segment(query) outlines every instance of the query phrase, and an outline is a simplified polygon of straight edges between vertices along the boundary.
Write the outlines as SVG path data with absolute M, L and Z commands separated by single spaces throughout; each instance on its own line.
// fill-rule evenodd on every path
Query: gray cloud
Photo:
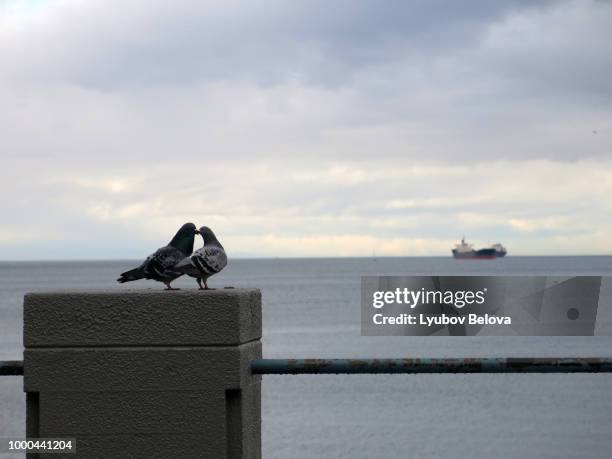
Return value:
M 176 17 L 156 30 L 158 34 L 154 42 L 114 48 L 90 70 L 85 71 L 84 78 L 94 84 L 118 84 L 117 73 L 122 75 L 124 83 L 153 84 L 222 79 L 248 78 L 264 85 L 297 79 L 306 83 L 333 87 L 349 85 L 354 75 L 370 67 L 430 53 L 447 53 L 477 40 L 490 21 L 528 2 L 475 2 L 468 7 L 446 2 L 355 2 L 351 1 L 291 3 L 277 1 L 261 3 L 244 8 L 233 8 L 209 16 L 207 9 L 193 15 Z M 167 65 L 159 66 L 160 56 Z
M 524 253 L 557 252 L 569 246 L 586 253 L 612 251 L 610 228 L 612 97 L 612 3 L 587 1 L 421 2 L 169 2 L 141 0 L 112 5 L 107 2 L 43 2 L 33 9 L 0 8 L 0 150 L 0 192 L 13 198 L 1 202 L 0 211 L 12 218 L 0 225 L 0 258 L 55 257 L 69 249 L 78 257 L 86 247 L 88 256 L 138 256 L 185 220 L 210 221 L 226 236 L 235 254 L 305 255 L 333 249 L 339 254 L 361 254 L 362 245 L 382 245 L 381 254 L 447 254 L 449 245 L 464 232 L 477 239 L 501 238 Z M 132 235 L 113 248 L 108 244 L 123 232 Z
M 423 56 L 443 55 L 478 42 L 491 23 L 511 13 L 546 7 L 552 1 L 475 1 L 465 4 L 441 0 L 408 2 L 342 1 L 283 2 L 278 0 L 253 3 L 174 2 L 150 1 L 127 2 L 120 8 L 110 7 L 104 2 L 91 2 L 86 5 L 58 6 L 54 23 L 47 29 L 31 31 L 23 40 L 21 49 L 48 65 L 38 67 L 42 74 L 57 75 L 78 84 L 108 89 L 154 85 L 179 85 L 219 79 L 251 79 L 261 84 L 275 84 L 295 78 L 311 83 L 336 86 L 345 84 L 353 75 L 371 66 Z M 36 63 L 26 62 L 17 54 L 13 54 L 13 62 L 29 71 Z M 52 62 L 59 62 L 64 67 L 54 67 Z

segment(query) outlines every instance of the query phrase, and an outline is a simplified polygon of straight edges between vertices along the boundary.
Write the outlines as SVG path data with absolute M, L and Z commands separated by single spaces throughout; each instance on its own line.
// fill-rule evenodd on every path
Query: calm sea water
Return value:
M 397 458 L 416 457 L 439 458 L 612 458 L 612 375 L 359 375 L 265 376 L 263 386 L 263 448 L 265 458 Z M 396 274 L 528 274 L 551 275 L 594 274 L 612 275 L 612 257 L 512 257 L 486 261 L 459 261 L 448 258 L 302 259 L 232 260 L 226 270 L 211 281 L 210 286 L 258 287 L 262 290 L 264 306 L 264 357 L 427 357 L 498 356 L 612 356 L 612 338 L 602 337 L 555 338 L 509 337 L 360 337 L 359 281 L 361 275 Z M 115 284 L 117 274 L 136 265 L 129 261 L 104 262 L 0 262 L 0 360 L 22 359 L 22 298 L 26 292 L 67 288 L 161 288 L 161 284 L 144 281 L 123 285 Z M 23 435 L 25 406 L 20 377 L 1 377 L 0 382 L 0 436 Z M 195 289 L 193 279 L 180 279 L 175 286 Z

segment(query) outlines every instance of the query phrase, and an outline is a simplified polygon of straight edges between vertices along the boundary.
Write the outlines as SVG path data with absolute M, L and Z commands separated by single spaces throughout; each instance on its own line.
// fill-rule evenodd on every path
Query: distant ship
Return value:
M 488 248 L 474 249 L 473 245 L 465 242 L 465 237 L 463 237 L 460 244 L 457 244 L 452 251 L 453 257 L 457 259 L 493 259 L 505 256 L 507 252 L 505 248 L 499 242 Z
M 494 248 L 496 257 L 499 258 L 504 257 L 507 253 L 507 251 L 505 247 L 500 243 L 497 243 L 492 245 L 492 248 Z

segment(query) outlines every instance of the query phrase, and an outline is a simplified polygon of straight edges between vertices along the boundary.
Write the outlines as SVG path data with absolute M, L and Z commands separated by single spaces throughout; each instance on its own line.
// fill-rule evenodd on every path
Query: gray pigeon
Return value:
M 195 234 L 199 234 L 194 223 L 185 223 L 178 231 L 168 245 L 159 249 L 148 257 L 140 266 L 136 268 L 121 274 L 117 281 L 123 283 L 140 279 L 150 279 L 162 282 L 166 285 L 166 290 L 178 290 L 171 287 L 170 283 L 184 273 L 173 270 L 176 264 L 192 253 L 193 249 Z
M 204 241 L 203 247 L 195 251 L 192 255 L 185 258 L 174 267 L 173 270 L 183 273 L 195 278 L 198 284 L 200 290 L 208 290 L 207 279 L 213 275 L 221 271 L 227 264 L 227 257 L 224 249 L 210 228 L 204 226 L 199 229 L 199 233 L 202 237 Z M 204 281 L 204 287 L 201 285 Z

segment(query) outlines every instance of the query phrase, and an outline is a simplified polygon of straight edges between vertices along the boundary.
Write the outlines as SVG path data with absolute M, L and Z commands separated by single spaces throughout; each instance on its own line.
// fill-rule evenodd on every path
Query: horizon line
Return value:
M 343 256 L 332 256 L 330 257 L 322 256 L 242 256 L 230 257 L 234 260 L 296 260 L 311 259 L 315 260 L 344 259 L 371 259 L 375 260 L 382 259 L 409 258 L 434 258 L 455 259 L 451 256 L 443 255 L 397 255 L 355 256 L 351 255 Z M 141 258 L 70 258 L 66 259 L 50 258 L 42 258 L 40 259 L 0 259 L 0 263 L 39 262 L 98 262 L 121 261 L 137 261 Z M 522 258 L 544 258 L 567 257 L 610 257 L 612 254 L 556 254 L 540 255 L 518 254 L 495 259 Z M 460 261 L 492 261 L 490 260 L 457 260 Z

